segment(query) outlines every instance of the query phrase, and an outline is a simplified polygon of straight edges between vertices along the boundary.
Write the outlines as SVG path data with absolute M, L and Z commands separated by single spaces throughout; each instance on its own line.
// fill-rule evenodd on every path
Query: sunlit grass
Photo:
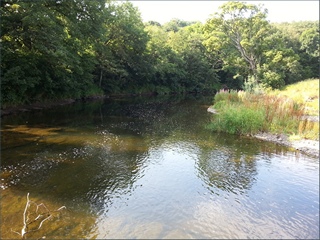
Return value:
M 268 93 L 270 95 L 287 97 L 300 104 L 304 104 L 306 108 L 306 114 L 311 115 L 319 115 L 319 79 L 307 79 L 307 80 L 296 83 L 289 85 L 288 85 L 284 88 L 285 89 L 272 91 Z
M 304 119 L 304 115 L 316 115 L 310 113 L 317 113 L 319 116 L 319 105 L 312 102 L 319 102 L 319 80 L 310 79 L 304 82 L 298 83 L 288 86 L 282 91 L 273 91 L 266 94 L 253 94 L 242 91 L 226 91 L 222 90 L 215 95 L 214 102 L 214 108 L 220 113 L 214 116 L 214 119 L 209 127 L 214 130 L 220 132 L 243 134 L 254 134 L 260 131 L 275 133 L 284 133 L 289 135 L 299 136 L 300 138 L 313 139 L 319 140 L 319 123 Z
M 302 137 L 300 138 L 311 139 L 319 140 L 319 122 L 314 122 L 306 120 L 299 122 L 299 127 L 298 134 Z
M 264 115 L 263 111 L 258 111 L 254 109 L 248 108 L 246 106 L 237 104 L 229 104 L 227 108 L 220 108 L 221 112 L 220 112 L 217 120 L 211 123 L 210 128 L 214 129 L 220 132 L 226 132 L 232 134 L 252 134 L 256 133 L 263 128 L 264 120 Z

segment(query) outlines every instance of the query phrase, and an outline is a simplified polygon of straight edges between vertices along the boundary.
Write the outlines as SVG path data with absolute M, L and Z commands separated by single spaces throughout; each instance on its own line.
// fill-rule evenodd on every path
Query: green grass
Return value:
M 254 134 L 260 131 L 275 133 L 284 133 L 290 136 L 319 140 L 319 123 L 303 120 L 303 115 L 309 115 L 315 111 L 319 116 L 319 103 L 311 109 L 312 104 L 311 100 L 319 102 L 319 80 L 311 79 L 288 86 L 283 91 L 272 91 L 265 94 L 254 94 L 242 91 L 221 91 L 216 94 L 214 98 L 214 108 L 220 113 L 213 116 L 212 122 L 208 127 L 214 131 L 245 135 L 250 134 Z
M 270 95 L 278 95 L 282 96 L 287 97 L 300 104 L 304 104 L 306 108 L 306 114 L 311 115 L 315 115 L 319 116 L 319 79 L 308 79 L 294 84 L 288 85 L 281 90 L 277 90 L 269 92 Z
M 219 132 L 226 132 L 232 134 L 241 134 L 239 135 L 248 134 L 252 134 L 256 133 L 263 128 L 264 120 L 264 115 L 263 111 L 256 111 L 252 109 L 246 107 L 242 105 L 235 104 L 231 104 L 226 108 L 220 112 L 218 118 L 209 125 L 209 128 Z

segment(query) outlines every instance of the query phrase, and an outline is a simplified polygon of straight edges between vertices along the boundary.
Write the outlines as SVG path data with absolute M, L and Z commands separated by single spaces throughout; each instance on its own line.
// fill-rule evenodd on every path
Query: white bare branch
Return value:
M 27 200 L 25 208 L 23 214 L 23 226 L 20 233 L 11 229 L 11 231 L 19 235 L 23 238 L 25 238 L 25 235 L 31 232 L 33 232 L 37 231 L 42 227 L 43 223 L 51 218 L 52 218 L 52 213 L 60 211 L 67 208 L 64 206 L 61 207 L 56 210 L 52 211 L 49 210 L 46 205 L 42 203 L 38 204 L 34 202 L 29 199 L 29 192 L 27 195 Z M 36 229 L 30 230 L 28 228 L 30 224 L 35 222 L 37 221 L 41 221 Z M 35 212 L 31 213 L 30 207 L 33 203 L 36 207 Z M 33 219 L 30 219 L 30 221 L 29 221 L 29 217 L 33 215 L 37 216 Z M 41 208 L 43 208 L 42 210 L 41 212 Z

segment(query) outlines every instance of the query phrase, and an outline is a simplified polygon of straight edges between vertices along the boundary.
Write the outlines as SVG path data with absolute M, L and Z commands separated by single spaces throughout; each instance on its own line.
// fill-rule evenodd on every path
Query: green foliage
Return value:
M 319 25 L 318 27 L 314 27 L 306 30 L 302 33 L 299 39 L 301 44 L 301 49 L 306 51 L 306 53 L 313 57 L 319 57 L 319 53 L 320 45 L 319 40 L 320 42 L 319 31 Z
M 242 105 L 234 104 L 226 104 L 224 109 L 220 110 L 218 115 L 215 116 L 213 121 L 208 127 L 214 131 L 230 133 L 231 134 L 255 134 L 263 128 L 264 122 L 264 114 L 263 110 L 257 111 L 246 107 Z
M 195 23 L 197 24 L 190 25 L 180 30 L 176 35 L 175 39 L 171 38 L 170 43 L 173 49 L 180 55 L 184 62 L 183 68 L 186 74 L 182 82 L 183 87 L 184 87 L 189 91 L 194 92 L 209 91 L 216 88 L 220 80 L 216 72 L 217 72 L 216 62 L 218 61 L 216 57 L 208 52 L 203 43 L 204 36 L 203 33 L 203 27 L 201 23 Z
M 171 89 L 167 87 L 163 86 L 158 86 L 155 88 L 155 92 L 160 95 L 165 95 L 170 93 L 171 91 Z
M 1 23 L 1 102 L 2 106 L 68 98 L 81 98 L 106 94 L 132 94 L 155 93 L 162 94 L 192 92 L 215 92 L 223 86 L 233 89 L 244 89 L 255 93 L 262 92 L 263 88 L 280 88 L 305 77 L 318 77 L 319 27 L 316 22 L 309 22 L 278 24 L 271 25 L 266 19 L 266 10 L 259 6 L 238 2 L 227 2 L 222 5 L 219 12 L 205 24 L 174 19 L 162 25 L 154 21 L 143 24 L 139 11 L 129 2 L 122 2 L 111 0 L 83 0 L 37 1 L 3 0 L 0 5 Z
M 287 48 L 291 48 L 295 53 L 299 55 L 299 62 L 301 66 L 297 70 L 300 75 L 295 81 L 286 80 L 286 84 L 295 82 L 298 80 L 317 77 L 319 76 L 319 21 L 301 21 L 299 22 L 285 23 L 277 24 L 273 24 L 275 28 L 279 30 L 279 34 L 282 35 L 283 42 Z
M 134 86 L 135 89 L 141 87 L 150 80 L 149 71 L 150 65 L 147 59 L 146 46 L 148 39 L 147 33 L 144 30 L 144 26 L 142 22 L 140 14 L 136 8 L 129 2 L 125 2 L 121 3 L 117 2 L 110 2 L 105 10 L 104 16 L 103 29 L 99 38 L 95 40 L 94 50 L 97 61 L 96 67 L 94 73 L 94 82 L 108 94 L 117 93 L 124 93 L 129 91 L 127 86 Z
M 261 79 L 263 79 L 263 82 L 265 85 L 274 89 L 278 89 L 284 86 L 285 85 L 284 78 L 283 74 L 272 71 L 268 69 L 267 69 L 261 72 Z
M 104 94 L 103 90 L 96 85 L 94 84 L 92 84 L 88 86 L 82 94 L 81 97 L 87 98 L 98 97 L 103 97 L 104 95 Z
M 264 51 L 261 61 L 261 63 L 258 67 L 258 77 L 263 84 L 267 87 L 270 87 L 274 89 L 278 89 L 289 83 L 295 82 L 301 79 L 301 66 L 299 62 L 299 57 L 292 49 L 288 48 L 284 45 L 284 40 L 282 35 L 278 30 L 273 28 L 269 36 L 265 39 L 270 47 L 270 49 Z M 272 48 L 271 46 L 277 46 Z
M 197 23 L 195 22 L 191 22 L 185 21 L 178 19 L 172 19 L 172 20 L 168 22 L 163 25 L 163 29 L 167 32 L 174 31 L 172 32 L 177 32 L 183 28 L 190 25 Z
M 223 60 L 225 69 L 231 66 L 236 66 L 236 75 L 245 76 L 252 75 L 257 82 L 258 80 L 256 76 L 257 72 L 257 67 L 260 63 L 263 50 L 266 48 L 264 38 L 268 36 L 270 27 L 266 19 L 266 10 L 264 10 L 259 6 L 238 2 L 226 2 L 219 8 L 220 12 L 215 13 L 214 17 L 207 21 L 205 28 L 206 38 L 205 43 L 209 50 L 217 52 Z
M 93 55 L 90 51 L 90 43 L 98 32 L 89 27 L 93 25 L 99 28 L 98 19 L 99 21 L 97 8 L 102 6 L 104 1 L 76 1 L 61 1 L 57 3 L 50 1 L 14 1 L 6 1 L 1 4 L 1 12 L 2 18 L 1 25 L 2 33 L 1 38 L 3 50 L 1 66 L 2 87 L 1 102 L 5 104 L 26 103 L 46 99 L 52 99 L 72 97 L 77 98 L 81 97 L 83 91 L 92 81 L 92 73 L 94 66 L 95 60 Z M 95 16 L 94 20 L 90 17 Z
M 260 6 L 238 2 L 227 2 L 221 6 L 219 11 L 206 23 L 205 28 L 206 40 L 204 41 L 209 51 L 215 52 L 223 61 L 222 69 L 231 73 L 235 79 L 241 78 L 255 82 L 254 85 L 275 88 L 280 88 L 287 84 L 295 82 L 301 79 L 305 75 L 300 73 L 304 71 L 299 60 L 300 60 L 298 47 L 295 52 L 292 48 L 295 44 L 289 45 L 287 43 L 291 36 L 286 36 L 266 20 L 267 11 Z M 316 31 L 308 30 L 303 36 L 309 36 L 304 38 L 306 45 L 310 46 L 309 51 L 313 51 L 317 48 L 316 41 L 317 43 Z
M 258 83 L 251 77 L 249 77 L 247 81 L 243 83 L 243 89 L 244 91 L 249 93 L 260 94 L 264 92 L 267 88 L 262 83 Z
M 153 71 L 154 75 L 153 80 L 156 86 L 164 86 L 170 89 L 171 92 L 195 92 L 212 91 L 218 87 L 219 80 L 217 75 L 213 66 L 214 62 L 211 55 L 206 50 L 202 43 L 203 32 L 202 31 L 202 25 L 198 23 L 182 27 L 176 32 L 172 31 L 166 32 L 165 28 L 155 25 L 149 25 L 145 27 L 150 37 L 147 47 L 149 54 L 149 61 L 154 66 Z

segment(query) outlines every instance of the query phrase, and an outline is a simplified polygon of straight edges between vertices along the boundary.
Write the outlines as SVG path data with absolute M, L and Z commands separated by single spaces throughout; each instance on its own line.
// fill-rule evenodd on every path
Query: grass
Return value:
M 217 131 L 230 133 L 231 134 L 241 134 L 239 135 L 248 134 L 252 134 L 258 131 L 263 127 L 263 123 L 264 115 L 262 111 L 256 111 L 252 109 L 244 107 L 246 106 L 233 104 L 228 106 L 225 110 L 221 112 L 218 119 L 210 124 L 209 128 L 214 129 Z
M 280 91 L 271 91 L 265 94 L 254 94 L 242 91 L 226 91 L 222 90 L 215 95 L 213 107 L 220 113 L 218 115 L 214 115 L 212 123 L 209 126 L 210 129 L 220 132 L 225 132 L 233 134 L 252 135 L 261 131 L 273 133 L 283 133 L 296 138 L 304 138 L 308 139 L 319 140 L 319 122 L 312 122 L 308 120 L 304 120 L 302 116 L 309 115 L 319 115 L 319 80 L 312 79 L 290 85 Z
M 319 116 L 319 79 L 308 79 L 294 84 L 288 85 L 281 90 L 272 91 L 268 94 L 273 95 L 278 95 L 282 96 L 287 97 L 300 104 L 305 104 L 306 110 L 306 114 L 311 115 L 315 115 Z

